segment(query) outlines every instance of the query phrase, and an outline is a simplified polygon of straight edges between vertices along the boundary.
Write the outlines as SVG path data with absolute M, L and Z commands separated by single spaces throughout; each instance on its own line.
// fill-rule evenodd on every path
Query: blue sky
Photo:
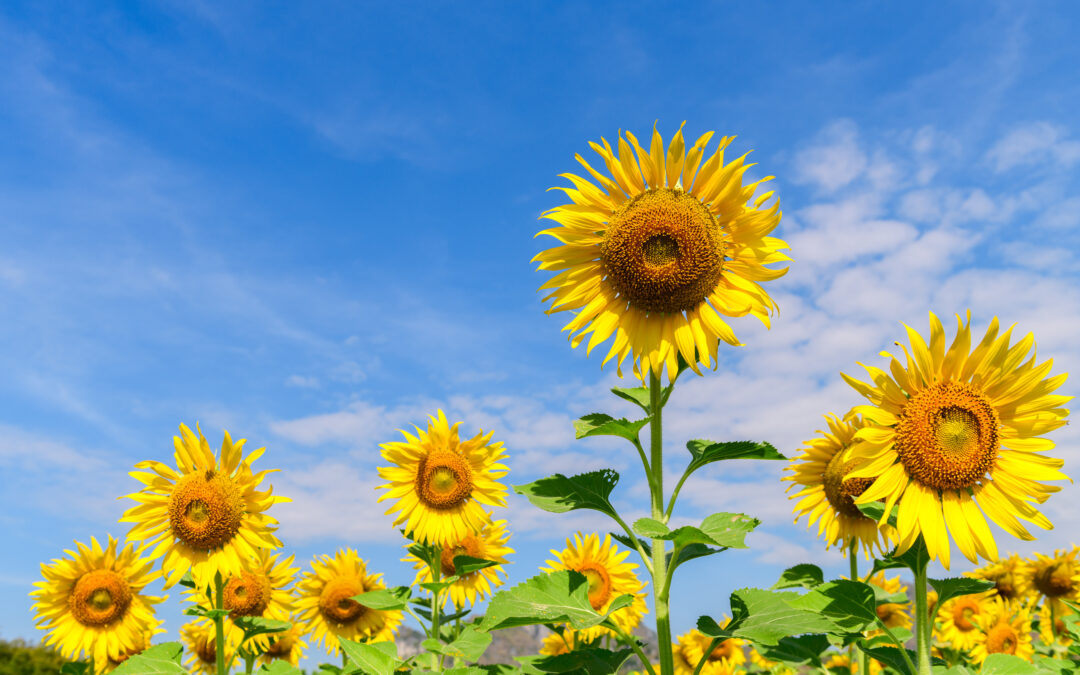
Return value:
M 1077 246 L 1080 242 L 1080 89 L 1077 9 L 1071 4 L 863 3 L 470 3 L 467 14 L 448 4 L 360 3 L 11 3 L 0 9 L 0 433 L 0 638 L 36 638 L 27 596 L 40 562 L 57 556 L 76 539 L 123 533 L 119 496 L 137 488 L 126 472 L 141 459 L 169 461 L 176 425 L 199 423 L 215 445 L 223 428 L 269 450 L 260 464 L 281 469 L 273 485 L 295 502 L 277 507 L 282 538 L 304 566 L 313 555 L 352 545 L 393 583 L 409 583 L 397 536 L 375 501 L 377 446 L 441 406 L 470 433 L 489 428 L 510 448 L 511 483 L 609 465 L 624 473 L 616 503 L 632 517 L 644 514 L 646 494 L 630 448 L 599 440 L 573 441 L 571 420 L 588 412 L 634 413 L 605 392 L 619 380 L 560 336 L 564 318 L 543 315 L 532 256 L 552 242 L 534 239 L 540 212 L 561 203 L 550 188 L 594 140 L 628 129 L 645 136 L 656 119 L 666 139 L 686 119 L 686 133 L 738 134 L 733 150 L 753 150 L 759 176 L 772 173 L 785 215 L 776 233 L 792 243 L 792 272 L 768 287 L 782 308 L 771 332 L 740 319 L 733 325 L 747 347 L 725 350 L 719 371 L 681 383 L 666 415 L 670 470 L 677 471 L 686 438 L 767 439 L 790 455 L 822 425 L 821 414 L 860 402 L 839 377 L 903 336 L 899 320 L 925 331 L 928 309 L 945 316 L 971 308 L 980 331 L 993 315 L 1036 334 L 1040 352 L 1065 373 L 1080 364 Z M 722 614 L 735 587 L 770 584 L 786 565 L 811 560 L 841 573 L 843 561 L 792 520 L 778 465 L 737 464 L 705 470 L 687 485 L 679 518 L 690 522 L 716 510 L 743 511 L 764 520 L 749 548 L 686 567 L 673 592 L 675 631 L 686 632 L 700 613 Z M 514 498 L 506 515 L 515 531 L 513 581 L 530 577 L 566 533 L 608 526 L 590 515 L 547 516 Z M 1044 550 L 1072 543 L 1078 489 L 1069 485 L 1045 507 L 1058 527 L 1032 545 L 1001 538 L 1002 550 Z M 1076 435 L 1071 427 L 1055 433 L 1068 473 L 1077 471 Z M 170 637 L 181 623 L 176 592 L 166 612 Z

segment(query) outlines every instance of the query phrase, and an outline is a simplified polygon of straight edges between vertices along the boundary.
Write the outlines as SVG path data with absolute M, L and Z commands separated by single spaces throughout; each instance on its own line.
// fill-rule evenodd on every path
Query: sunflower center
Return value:
M 199 550 L 206 551 L 224 546 L 239 532 L 245 510 L 242 494 L 232 479 L 223 473 L 208 470 L 204 473 L 193 473 L 182 476 L 169 499 L 168 512 L 172 532 L 182 543 Z
M 366 591 L 360 579 L 352 577 L 338 577 L 329 581 L 324 587 L 320 597 L 319 604 L 320 610 L 325 618 L 339 624 L 349 624 L 355 622 L 367 611 L 367 607 L 352 599 L 352 597 Z
M 679 189 L 655 188 L 630 198 L 614 212 L 608 224 L 601 250 L 601 258 L 607 277 L 615 290 L 635 308 L 648 312 L 674 313 L 692 309 L 705 299 L 714 289 L 722 274 L 725 251 L 724 234 L 717 220 L 697 198 Z
M 277 638 L 270 644 L 265 653 L 271 657 L 282 658 L 288 658 L 292 650 L 295 643 L 295 639 L 289 632 L 279 633 Z
M 984 395 L 970 385 L 954 382 L 942 382 L 920 391 L 903 406 L 896 429 L 896 446 L 899 457 L 908 474 L 926 486 L 941 490 L 961 490 L 978 485 L 993 468 L 999 445 L 997 414 Z
M 132 593 L 126 580 L 119 574 L 111 570 L 93 570 L 82 575 L 77 581 L 68 599 L 69 607 L 76 620 L 84 626 L 104 626 L 124 618 L 132 599 Z
M 607 570 L 595 563 L 584 563 L 576 570 L 584 575 L 588 583 L 588 595 L 590 603 L 594 610 L 599 611 L 609 601 L 611 594 L 611 580 Z
M 1041 593 L 1047 597 L 1054 598 L 1065 596 L 1071 593 L 1073 589 L 1073 574 L 1071 566 L 1058 563 L 1038 571 L 1034 576 L 1034 584 Z
M 707 660 L 711 662 L 719 661 L 732 658 L 737 647 L 734 640 L 729 639 L 723 641 L 716 647 L 710 653 Z
M 863 493 L 873 482 L 874 478 L 850 478 L 845 480 L 843 476 L 854 469 L 855 461 L 851 460 L 845 462 L 840 458 L 845 454 L 841 451 L 834 455 L 826 466 L 823 476 L 823 486 L 826 497 L 832 507 L 839 513 L 848 517 L 861 518 L 866 518 L 854 503 L 854 499 Z
M 1019 637 L 1013 627 L 1004 621 L 991 628 L 986 637 L 986 648 L 988 653 L 1015 654 L 1017 648 L 1019 644 Z
M 471 467 L 458 453 L 441 450 L 432 452 L 422 463 L 417 473 L 416 484 L 418 494 L 421 500 L 430 507 L 438 509 L 450 509 L 458 506 L 470 498 L 473 487 Z
M 244 572 L 238 577 L 234 577 L 229 581 L 224 590 L 224 608 L 230 611 L 230 617 L 234 619 L 241 616 L 262 616 L 267 608 L 271 598 L 271 585 L 265 575 L 248 572 Z
M 458 556 L 467 556 L 477 558 L 481 558 L 482 554 L 479 543 L 474 535 L 469 535 L 466 539 L 453 547 L 444 547 L 441 552 L 440 558 L 441 566 L 441 571 L 444 576 L 448 576 L 456 574 L 454 563 L 454 558 Z
M 1016 598 L 1017 596 L 1013 579 L 1009 576 L 1005 576 L 998 578 L 995 582 L 995 589 L 998 595 L 1004 599 L 1009 600 Z
M 963 632 L 969 632 L 977 628 L 972 619 L 978 612 L 978 607 L 970 601 L 959 602 L 954 606 L 953 613 L 953 622 L 957 629 Z
M 198 639 L 194 641 L 194 649 L 196 656 L 205 664 L 216 664 L 216 638 L 213 636 L 209 636 L 204 639 Z

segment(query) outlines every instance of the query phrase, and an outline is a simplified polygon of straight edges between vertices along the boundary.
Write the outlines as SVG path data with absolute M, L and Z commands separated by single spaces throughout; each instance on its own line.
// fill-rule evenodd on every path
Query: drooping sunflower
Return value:
M 977 619 L 977 624 L 981 630 L 969 655 L 973 663 L 980 664 L 991 654 L 1011 654 L 1030 661 L 1035 650 L 1032 645 L 1030 607 L 1028 603 L 1007 603 L 999 598 L 995 597 L 990 599 L 984 611 Z
M 953 598 L 947 601 L 938 609 L 937 616 L 940 626 L 938 632 L 942 641 L 955 649 L 967 651 L 973 647 L 980 633 L 978 619 L 987 609 L 995 595 L 992 591 L 983 593 L 966 595 Z
M 397 513 L 394 526 L 404 523 L 406 534 L 423 543 L 451 547 L 482 528 L 489 515 L 483 506 L 505 506 L 506 487 L 497 481 L 509 471 L 500 461 L 507 456 L 502 442 L 490 442 L 493 432 L 481 433 L 466 441 L 459 440 L 457 422 L 451 428 L 443 411 L 439 410 L 436 416 L 431 417 L 426 432 L 417 427 L 415 436 L 404 431 L 405 441 L 382 444 L 382 457 L 394 466 L 378 468 L 379 477 L 390 481 L 377 487 L 388 490 L 377 500 L 396 499 L 387 514 Z
M 723 316 L 753 315 L 768 326 L 776 304 L 758 282 L 783 277 L 788 268 L 771 269 L 768 265 L 792 260 L 780 251 L 790 248 L 783 240 L 767 236 L 780 222 L 779 202 L 764 206 L 774 192 L 753 196 L 759 185 L 773 177 L 743 185 L 746 155 L 725 164 L 724 151 L 735 137 L 724 137 L 702 165 L 713 132 L 704 133 L 687 152 L 681 126 L 665 152 L 662 138 L 655 128 L 648 153 L 631 133 L 619 137 L 617 154 L 607 142 L 589 144 L 603 159 L 610 177 L 594 169 L 579 154 L 574 157 L 600 186 L 574 174 L 560 174 L 575 187 L 559 187 L 572 201 L 542 214 L 559 225 L 542 231 L 562 243 L 533 257 L 540 270 L 558 272 L 540 288 L 551 289 L 549 313 L 573 310 L 577 315 L 564 328 L 575 348 L 590 334 L 587 351 L 615 336 L 604 363 L 615 357 L 621 376 L 621 364 L 629 354 L 636 374 L 644 380 L 650 371 L 659 376 L 666 364 L 669 377 L 676 375 L 679 355 L 699 374 L 698 362 L 708 367 L 716 360 L 719 341 L 741 345 Z
M 894 530 L 890 525 L 879 526 L 878 522 L 862 514 L 853 501 L 873 483 L 873 478 L 848 478 L 847 474 L 855 467 L 857 462 L 847 457 L 845 451 L 852 445 L 856 432 L 867 424 L 860 416 L 854 416 L 846 421 L 832 414 L 825 415 L 829 431 L 818 430 L 821 436 L 805 442 L 802 454 L 786 468 L 793 473 L 781 480 L 794 481 L 787 491 L 798 485 L 802 488 L 789 498 L 799 500 L 794 509 L 796 520 L 805 515 L 808 529 L 819 521 L 818 534 L 824 537 L 827 548 L 840 543 L 847 555 L 847 547 L 853 539 L 859 543 L 868 557 L 883 552 Z
M 746 662 L 746 656 L 743 650 L 745 641 L 733 638 L 722 641 L 706 655 L 705 653 L 713 640 L 696 629 L 693 629 L 687 633 L 678 637 L 678 645 L 684 659 L 691 667 L 691 671 L 705 656 L 705 663 L 701 670 L 701 674 L 712 675 L 731 675 L 740 666 Z M 729 621 L 725 620 L 722 625 L 726 625 Z
M 488 521 L 477 532 L 469 534 L 462 540 L 441 549 L 441 577 L 445 578 L 456 574 L 453 561 L 456 556 L 466 556 L 492 561 L 498 564 L 470 573 L 451 584 L 448 594 L 443 596 L 443 606 L 448 598 L 452 600 L 455 607 L 459 609 L 473 606 L 478 599 L 482 600 L 493 593 L 493 589 L 505 583 L 506 570 L 502 566 L 508 563 L 506 556 L 515 552 L 507 544 L 509 536 L 505 520 L 491 521 L 489 512 Z M 431 570 L 426 563 L 410 553 L 403 561 L 412 563 L 417 570 L 414 585 L 433 581 Z
M 303 634 L 299 626 L 295 624 L 287 631 L 269 635 L 269 644 L 259 656 L 258 663 L 269 666 L 276 660 L 284 660 L 294 666 L 298 666 L 299 661 L 308 645 L 303 639 Z
M 1056 550 L 1052 557 L 1036 552 L 1035 557 L 1028 565 L 1028 582 L 1036 594 L 1048 600 L 1065 600 L 1076 601 L 1080 595 L 1080 563 L 1077 559 L 1078 548 L 1074 546 L 1071 550 Z
M 1014 552 L 1008 557 L 966 573 L 968 577 L 993 581 L 995 585 L 993 592 L 1007 602 L 1022 601 L 1032 594 L 1030 563 Z
M 242 459 L 243 438 L 234 443 L 226 430 L 219 458 L 214 454 L 198 426 L 195 433 L 181 423 L 180 435 L 173 438 L 177 471 L 158 461 L 142 461 L 130 475 L 145 485 L 140 491 L 126 496 L 139 504 L 126 511 L 120 521 L 135 523 L 127 538 L 154 546 L 150 555 L 154 560 L 162 555 L 166 589 L 178 582 L 189 569 L 198 587 L 210 587 L 218 573 L 223 580 L 242 574 L 249 559 L 261 549 L 274 549 L 283 546 L 274 533 L 277 521 L 265 513 L 273 504 L 292 501 L 287 497 L 274 496 L 269 485 L 265 491 L 257 490 L 270 470 L 253 473 L 252 464 L 266 449 L 258 448 Z
M 878 616 L 888 628 L 910 628 L 912 624 L 912 618 L 908 610 L 910 603 L 900 603 L 886 602 L 877 605 L 876 610 Z M 887 595 L 893 595 L 907 592 L 907 586 L 902 584 L 899 575 L 888 579 L 883 571 L 870 577 L 869 583 L 881 589 Z
M 179 632 L 182 640 L 186 647 L 185 651 L 187 655 L 185 662 L 189 670 L 204 675 L 215 675 L 218 671 L 216 665 L 216 625 L 211 621 L 203 618 L 199 618 L 182 626 Z M 233 658 L 238 646 L 227 632 L 225 636 L 224 659 L 227 665 Z
M 630 551 L 620 551 L 607 534 L 602 543 L 597 533 L 583 535 L 579 532 L 566 541 L 567 547 L 561 551 L 551 550 L 556 559 L 546 561 L 547 567 L 540 570 L 547 572 L 570 570 L 578 572 L 585 576 L 589 586 L 588 595 L 590 603 L 594 610 L 605 615 L 613 600 L 624 594 L 632 594 L 634 598 L 631 604 L 614 612 L 611 618 L 622 631 L 628 633 L 639 624 L 643 615 L 648 611 L 645 602 L 644 583 L 637 578 L 635 571 L 638 565 L 624 561 Z M 598 626 L 576 631 L 579 641 L 592 641 L 603 635 L 611 633 L 610 629 Z
M 109 535 L 104 549 L 95 537 L 88 546 L 76 540 L 76 551 L 64 550 L 68 557 L 40 565 L 44 581 L 35 582 L 30 596 L 35 600 L 32 608 L 36 615 L 37 628 L 48 632 L 43 644 L 54 646 L 65 658 L 74 659 L 80 654 L 92 659 L 99 673 L 111 660 L 118 663 L 140 644 L 145 645 L 147 634 L 153 634 L 161 622 L 155 621 L 153 606 L 166 598 L 143 595 L 144 587 L 159 577 L 160 573 L 152 570 L 154 564 L 130 543 L 118 550 L 118 541 Z
M 569 653 L 582 646 L 579 637 L 578 632 L 568 627 L 563 627 L 562 634 L 553 631 L 544 637 L 539 652 L 540 655 L 555 656 Z
M 368 574 L 365 561 L 352 549 L 338 550 L 332 559 L 329 555 L 317 556 L 312 562 L 312 571 L 306 571 L 296 586 L 297 620 L 303 623 L 303 632 L 336 656 L 340 650 L 340 638 L 358 641 L 375 642 L 391 640 L 402 619 L 401 610 L 378 610 L 365 606 L 350 598 L 361 593 L 386 588 L 381 573 Z
M 874 483 L 855 500 L 860 504 L 884 499 L 886 516 L 897 505 L 898 552 L 904 552 L 922 535 L 930 556 L 949 567 L 951 537 L 968 560 L 997 559 L 997 548 L 983 513 L 1008 532 L 1022 539 L 1034 539 L 1017 518 L 1050 529 L 1052 523 L 1031 504 L 1041 503 L 1060 488 L 1039 481 L 1068 479 L 1059 471 L 1064 461 L 1041 454 L 1055 445 L 1040 436 L 1065 424 L 1068 411 L 1062 407 L 1071 397 L 1051 394 L 1065 381 L 1066 374 L 1048 377 L 1053 361 L 1036 364 L 1031 333 L 1011 346 L 1011 327 L 998 337 L 998 322 L 995 316 L 981 342 L 971 351 L 970 311 L 966 323 L 957 315 L 957 335 L 947 350 L 942 323 L 930 312 L 930 339 L 928 344 L 914 329 L 907 328 L 912 351 L 903 346 L 907 365 L 891 355 L 890 373 L 864 365 L 874 383 L 870 385 L 843 374 L 845 380 L 873 403 L 852 409 L 869 421 L 858 433 L 850 453 L 862 463 L 851 473 L 851 477 L 876 477 Z

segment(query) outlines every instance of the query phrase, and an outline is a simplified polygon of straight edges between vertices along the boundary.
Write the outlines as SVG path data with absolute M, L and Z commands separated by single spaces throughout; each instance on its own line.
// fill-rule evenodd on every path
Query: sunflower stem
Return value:
M 431 627 L 431 638 L 441 643 L 439 591 L 435 589 L 432 593 L 431 604 L 431 614 L 432 618 Z M 436 546 L 434 554 L 432 557 L 431 568 L 433 582 L 437 584 L 440 580 L 441 572 L 442 546 Z M 442 672 L 442 658 L 440 657 L 435 659 L 435 672 Z
M 253 672 L 255 660 L 255 656 L 246 654 L 244 655 L 245 665 L 245 675 L 251 675 Z
M 880 617 L 876 617 L 876 621 L 879 627 L 897 647 L 910 672 L 917 673 L 916 665 L 911 661 L 908 651 L 904 645 L 884 622 Z M 867 669 L 869 666 L 869 659 L 866 658 Z M 863 673 L 868 672 L 864 670 Z
M 624 631 L 612 621 L 607 625 L 613 629 L 622 641 L 631 647 L 641 662 L 648 675 L 657 675 L 651 663 L 642 650 L 636 638 L 630 633 Z
M 931 675 L 931 635 L 928 606 L 927 589 L 927 563 L 916 564 L 917 569 L 913 570 L 915 578 L 914 582 L 915 586 L 917 640 L 918 670 L 919 675 Z
M 674 668 L 668 600 L 670 584 L 666 572 L 666 540 L 654 538 L 652 542 L 653 567 L 652 572 L 658 647 L 662 675 L 673 675 Z M 651 421 L 650 426 L 651 441 L 650 445 L 651 457 L 650 466 L 651 510 L 652 518 L 659 521 L 664 519 L 662 426 L 662 390 L 659 376 L 650 367 L 649 384 Z
M 225 651 L 224 620 L 222 616 L 216 614 L 214 618 L 215 630 L 215 637 L 216 667 L 218 675 L 227 675 L 227 665 L 225 661 Z M 214 582 L 215 586 L 215 591 L 213 600 L 215 609 L 220 610 L 224 609 L 224 600 L 223 596 L 224 586 L 224 582 L 220 571 L 215 574 Z

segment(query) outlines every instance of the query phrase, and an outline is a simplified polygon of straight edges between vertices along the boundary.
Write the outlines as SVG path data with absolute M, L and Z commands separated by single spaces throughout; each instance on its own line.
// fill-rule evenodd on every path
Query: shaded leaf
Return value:
M 877 621 L 876 601 L 872 587 L 862 582 L 840 579 L 823 584 L 792 601 L 796 607 L 809 611 L 831 622 L 832 626 L 824 631 L 813 631 L 805 630 L 796 632 L 824 632 L 833 634 L 852 633 L 859 632 L 868 625 Z
M 568 477 L 562 474 L 558 474 L 523 485 L 512 486 L 516 493 L 525 495 L 533 505 L 551 513 L 561 513 L 581 509 L 595 510 L 615 517 L 615 511 L 608 498 L 619 480 L 618 473 L 609 468 Z
M 401 662 L 398 658 L 395 643 L 387 641 L 372 643 L 361 643 L 341 638 L 340 643 L 348 659 L 349 664 L 358 668 L 368 675 L 392 675 Z
M 593 609 L 588 597 L 588 582 L 583 574 L 573 571 L 564 570 L 556 572 L 538 575 L 512 588 L 497 592 L 490 601 L 485 615 L 479 625 L 479 629 L 487 631 L 523 625 L 567 622 L 573 629 L 584 629 L 602 622 L 606 615 L 601 615 Z M 616 598 L 610 603 L 609 614 L 630 604 L 634 597 L 627 594 Z
M 834 633 L 835 627 L 832 621 L 811 610 L 793 606 L 802 596 L 793 592 L 778 592 L 759 589 L 742 589 L 732 593 L 730 599 L 732 618 L 726 627 L 722 628 L 710 617 L 704 616 L 699 618 L 697 628 L 708 637 L 740 637 L 766 645 L 777 645 L 781 638 L 808 633 Z
M 868 503 L 856 505 L 862 514 L 876 521 L 880 521 L 884 513 L 884 503 L 877 501 Z M 890 526 L 896 527 L 896 516 L 898 508 L 894 505 L 887 522 Z
M 1004 654 L 990 654 L 984 661 L 980 669 L 980 675 L 1032 675 L 1038 671 L 1035 665 L 1021 658 L 1014 655 Z
M 456 577 L 461 578 L 480 570 L 500 564 L 495 561 L 463 555 L 458 555 L 453 557 L 453 563 Z
M 475 626 L 470 625 L 463 628 L 458 637 L 448 644 L 443 644 L 433 640 L 427 640 L 422 644 L 430 651 L 472 662 L 477 661 L 491 643 L 492 639 L 491 633 L 479 631 Z
M 79 661 L 81 662 L 69 662 L 62 664 L 59 671 L 60 675 L 90 675 L 91 671 L 91 667 L 89 663 Z
M 788 459 L 767 442 L 742 441 L 726 442 L 716 442 L 705 440 L 692 440 L 687 443 L 687 447 L 692 456 L 685 473 L 689 474 L 708 464 L 719 461 L 737 459 L 784 460 Z
M 280 659 L 275 659 L 272 663 L 262 666 L 256 673 L 264 675 L 303 675 L 303 671 L 284 660 Z
M 155 674 L 178 675 L 187 675 L 187 670 L 179 664 L 183 649 L 179 642 L 170 642 L 153 646 L 141 653 L 129 658 L 112 671 L 114 675 L 146 675 Z
M 193 605 L 184 610 L 184 615 L 204 617 L 212 621 L 218 618 L 222 618 L 228 616 L 230 610 L 222 609 L 217 609 L 207 608 L 200 605 Z
M 800 587 L 811 589 L 824 583 L 823 571 L 817 566 L 812 564 L 805 563 L 796 565 L 787 569 L 783 572 L 778 580 L 771 588 L 774 590 Z
M 641 429 L 649 423 L 649 417 L 631 422 L 624 418 L 617 419 L 602 413 L 593 413 L 574 421 L 575 437 L 579 439 L 587 437 L 604 435 L 617 436 L 636 443 Z
M 765 658 L 794 665 L 809 665 L 815 667 L 822 667 L 821 654 L 831 646 L 828 637 L 822 634 L 810 634 L 793 637 L 786 637 L 779 640 L 777 645 L 771 646 L 759 645 L 758 650 Z
M 866 640 L 862 640 L 858 643 L 860 649 L 868 655 L 895 670 L 903 675 L 916 675 L 908 666 L 899 648 L 895 646 L 882 646 L 872 647 Z M 917 662 L 917 655 L 911 650 L 905 650 L 913 663 Z
M 714 548 L 701 544 L 690 544 L 678 550 L 678 554 L 673 563 L 678 566 L 688 561 L 693 559 L 707 556 L 727 550 L 727 547 L 719 548 Z M 668 566 L 672 564 L 672 556 L 673 552 L 669 552 L 666 557 Z
M 635 549 L 635 540 L 622 533 L 615 533 L 611 533 L 611 537 L 615 540 L 628 548 Z M 651 556 L 651 542 L 640 538 L 635 539 L 641 546 L 647 556 Z
M 929 584 L 938 594 L 938 606 L 950 599 L 961 596 L 983 592 L 992 589 L 996 584 L 992 581 L 963 577 L 962 578 L 928 579 Z
M 583 675 L 612 675 L 618 672 L 620 668 L 630 657 L 633 653 L 631 649 L 615 651 L 599 648 L 588 648 L 573 651 L 569 653 L 552 656 L 545 656 L 523 660 L 523 671 L 530 674 L 549 673 Z
M 612 393 L 621 398 L 637 405 L 648 415 L 652 415 L 651 406 L 651 400 L 648 387 L 625 388 L 616 387 L 611 389 Z M 674 387 L 674 381 L 668 386 L 661 390 L 661 409 L 665 406 Z

